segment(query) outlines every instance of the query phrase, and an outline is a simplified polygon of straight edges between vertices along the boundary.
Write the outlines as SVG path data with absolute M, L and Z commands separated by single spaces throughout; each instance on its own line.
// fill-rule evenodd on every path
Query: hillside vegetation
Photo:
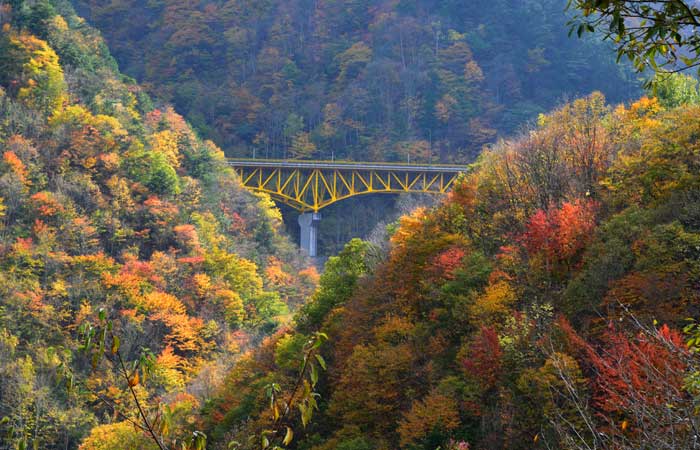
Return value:
M 156 410 L 159 403 L 186 410 L 196 408 L 233 356 L 275 327 L 313 290 L 316 275 L 281 232 L 281 217 L 268 198 L 246 193 L 224 161 L 222 151 L 209 141 L 202 141 L 172 108 L 155 108 L 147 95 L 132 81 L 120 75 L 99 34 L 74 14 L 67 2 L 16 2 L 0 2 L 0 343 L 0 448 L 75 448 L 94 425 L 111 422 L 124 428 L 125 416 L 133 416 L 133 404 L 113 362 L 98 365 L 77 348 L 86 323 L 111 320 L 116 334 L 122 338 L 121 357 L 131 364 L 146 347 L 154 359 L 148 390 L 137 387 L 141 400 Z
M 584 41 L 567 38 L 566 0 L 213 0 L 115 1 L 75 0 L 82 14 L 102 30 L 123 71 L 146 84 L 148 91 L 170 103 L 208 137 L 216 141 L 229 155 L 277 158 L 298 158 L 413 161 L 437 160 L 470 162 L 487 142 L 493 142 L 498 133 L 508 133 L 565 99 L 600 89 L 617 102 L 638 95 L 634 74 L 615 64 L 613 52 L 594 38 Z
M 69 0 L 0 1 L 0 450 L 50 449 L 111 450 L 297 450 L 690 449 L 698 447 L 700 388 L 700 276 L 700 93 L 698 79 L 678 74 L 657 77 L 648 96 L 621 103 L 634 89 L 597 44 L 559 39 L 566 31 L 562 1 L 321 0 L 188 2 L 172 0 L 76 2 L 106 33 L 128 72 L 147 82 L 147 89 L 120 72 L 99 32 L 76 14 Z M 248 155 L 253 147 L 270 156 L 336 157 L 360 159 L 474 161 L 448 194 L 431 207 L 417 208 L 375 233 L 372 242 L 354 238 L 326 262 L 322 276 L 284 235 L 282 217 L 268 197 L 244 191 L 217 144 L 201 137 L 176 110 L 193 119 L 203 136 L 217 139 L 232 154 Z M 495 137 L 530 118 L 534 119 L 506 140 Z M 552 106 L 567 92 L 579 98 Z M 367 219 L 352 204 L 354 223 Z M 364 205 L 382 211 L 381 200 Z
M 700 292 L 700 105 L 678 105 L 682 98 L 697 103 L 697 81 L 679 75 L 663 85 L 664 98 L 643 98 L 628 106 L 608 106 L 599 92 L 575 101 L 541 117 L 534 128 L 483 153 L 445 201 L 435 208 L 418 210 L 402 219 L 392 230 L 389 253 L 383 259 L 371 245 L 356 239 L 328 263 L 315 296 L 297 315 L 295 331 L 278 333 L 238 365 L 225 381 L 205 423 L 214 441 L 238 440 L 272 426 L 263 394 L 253 380 L 275 379 L 288 389 L 298 367 L 289 365 L 289 353 L 317 329 L 329 334 L 329 343 L 322 350 L 329 369 L 320 382 L 319 414 L 307 429 L 297 426 L 298 448 L 319 450 L 422 449 L 588 449 L 693 448 L 697 414 L 699 361 L 696 353 L 695 327 L 686 318 L 697 317 Z
M 156 98 L 172 103 L 203 135 L 214 140 L 230 156 L 266 158 L 341 159 L 413 162 L 436 161 L 470 163 L 485 145 L 511 133 L 563 101 L 599 90 L 614 102 L 632 99 L 640 95 L 636 76 L 624 65 L 616 65 L 613 50 L 593 36 L 583 40 L 568 38 L 566 0 L 449 0 L 218 0 L 112 1 L 74 0 L 73 5 L 104 34 L 123 71 L 143 83 Z M 376 213 L 399 214 L 393 197 L 349 200 L 324 210 L 319 235 L 321 252 L 330 257 L 354 236 L 366 237 L 383 218 Z M 296 214 L 282 209 L 291 234 L 296 232 Z

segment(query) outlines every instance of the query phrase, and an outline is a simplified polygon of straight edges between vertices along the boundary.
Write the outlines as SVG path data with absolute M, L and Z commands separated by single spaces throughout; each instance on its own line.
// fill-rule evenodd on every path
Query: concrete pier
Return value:
M 317 243 L 318 225 L 321 219 L 321 214 L 314 212 L 312 213 L 304 213 L 300 214 L 298 221 L 300 228 L 300 246 L 312 257 L 317 257 Z

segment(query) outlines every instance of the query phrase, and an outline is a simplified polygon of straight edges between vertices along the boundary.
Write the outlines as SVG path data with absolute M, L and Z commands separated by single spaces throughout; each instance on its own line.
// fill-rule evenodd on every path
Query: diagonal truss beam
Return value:
M 301 212 L 316 212 L 325 207 L 337 202 L 354 196 L 378 193 L 418 193 L 443 194 L 447 192 L 460 174 L 469 170 L 466 166 L 405 165 L 381 163 L 346 163 L 306 161 L 230 160 L 228 162 L 240 178 L 243 185 L 252 190 L 269 194 L 276 200 L 280 201 Z

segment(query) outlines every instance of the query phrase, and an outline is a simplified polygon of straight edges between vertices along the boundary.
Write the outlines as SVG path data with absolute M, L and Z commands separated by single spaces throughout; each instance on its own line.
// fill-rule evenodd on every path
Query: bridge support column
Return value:
M 300 214 L 298 221 L 300 228 L 300 246 L 307 252 L 310 257 L 317 257 L 317 241 L 318 225 L 321 219 L 321 214 L 314 212 L 312 213 L 304 213 Z

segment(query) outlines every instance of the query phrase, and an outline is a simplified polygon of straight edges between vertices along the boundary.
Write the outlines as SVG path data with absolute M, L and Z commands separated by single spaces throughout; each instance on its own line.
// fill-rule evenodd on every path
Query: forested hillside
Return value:
M 286 320 L 286 316 L 312 292 L 317 275 L 281 232 L 281 217 L 269 199 L 246 192 L 224 161 L 223 152 L 210 141 L 202 141 L 171 107 L 156 108 L 139 86 L 120 74 L 99 33 L 74 14 L 68 2 L 0 2 L 0 322 L 0 448 L 74 449 L 95 426 L 105 444 L 86 444 L 81 448 L 142 448 L 146 439 L 130 433 L 136 444 L 117 444 L 132 427 L 127 422 L 136 418 L 133 391 L 151 418 L 165 408 L 182 413 L 196 410 L 235 355 Z M 102 362 L 90 353 L 90 341 L 100 341 L 93 328 L 109 323 L 111 358 Z M 128 364 L 128 384 L 116 362 Z M 137 380 L 140 373 L 149 380 L 147 388 Z M 183 430 L 173 427 L 173 437 Z
M 298 448 L 318 450 L 437 449 L 696 449 L 699 362 L 697 328 L 687 319 L 699 316 L 700 290 L 700 107 L 696 79 L 678 75 L 660 83 L 659 98 L 644 97 L 628 106 L 610 106 L 599 92 L 572 102 L 544 116 L 528 131 L 483 153 L 445 201 L 435 208 L 415 210 L 392 228 L 388 255 L 357 239 L 328 262 L 317 292 L 297 316 L 295 329 L 278 333 L 238 365 L 219 390 L 218 399 L 208 408 L 204 426 L 215 449 L 279 426 L 262 385 L 274 379 L 281 387 L 280 399 L 291 390 L 300 367 L 289 354 L 300 354 L 303 343 L 318 330 L 328 334 L 328 342 L 320 351 L 327 368 L 317 385 L 318 410 L 307 428 L 292 419 Z
M 143 83 L 156 98 L 172 103 L 203 135 L 214 140 L 230 156 L 276 158 L 472 162 L 485 144 L 497 141 L 563 101 L 600 89 L 614 102 L 638 97 L 637 76 L 624 65 L 616 65 L 614 52 L 594 35 L 582 40 L 568 38 L 566 0 L 447 1 L 443 0 L 290 0 L 110 1 L 74 0 L 79 12 L 103 32 L 123 71 Z M 325 210 L 320 226 L 321 253 L 336 254 L 351 237 L 366 237 L 381 219 L 376 211 L 392 211 L 396 199 L 386 198 L 346 201 Z M 289 233 L 297 231 L 294 211 L 283 210 Z
M 626 69 L 614 65 L 604 45 L 568 39 L 564 1 L 311 0 L 147 1 L 75 2 L 102 31 L 75 14 L 70 0 L 0 0 L 0 450 L 50 449 L 109 450 L 584 450 L 697 449 L 700 416 L 700 83 L 688 74 L 658 75 L 641 99 Z M 414 208 L 367 240 L 354 239 L 327 262 L 321 275 L 284 235 L 282 217 L 269 198 L 244 191 L 215 141 L 203 139 L 179 112 L 232 154 L 278 157 L 474 162 L 447 195 L 429 207 Z M 648 9 L 645 2 L 574 0 L 583 15 L 572 22 L 587 34 L 607 26 L 614 45 L 641 67 L 678 66 L 677 47 L 696 40 L 677 32 L 700 27 L 700 8 L 670 0 Z M 350 203 L 354 219 L 334 219 L 338 237 L 343 226 L 371 227 L 362 207 L 388 214 L 381 199 Z M 646 15 L 669 21 L 625 29 L 625 20 Z M 147 87 L 120 73 L 100 32 L 105 32 L 123 67 Z M 700 60 L 697 47 L 682 58 L 687 67 Z
M 584 41 L 567 38 L 566 0 L 217 0 L 111 1 L 75 0 L 81 14 L 102 30 L 123 71 L 146 84 L 148 91 L 171 104 L 201 131 L 231 155 L 252 157 L 419 161 L 435 160 L 471 162 L 484 143 L 493 142 L 497 134 L 508 133 L 564 100 L 600 89 L 614 102 L 638 96 L 634 74 L 616 64 L 611 50 L 593 37 Z

